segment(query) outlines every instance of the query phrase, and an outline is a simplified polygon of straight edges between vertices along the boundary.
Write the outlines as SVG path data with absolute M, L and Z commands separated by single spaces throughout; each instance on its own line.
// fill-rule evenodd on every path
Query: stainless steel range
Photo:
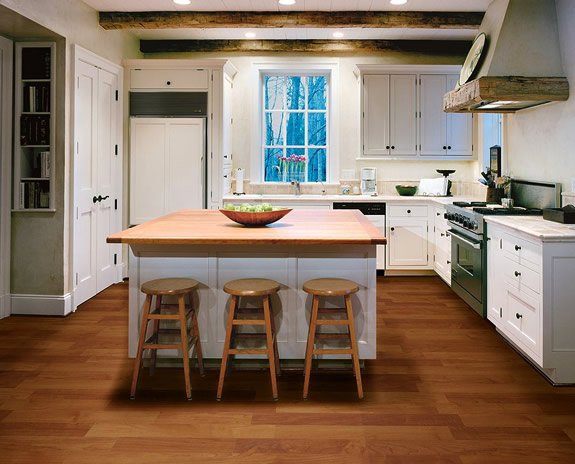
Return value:
M 542 215 L 542 209 L 549 207 L 557 207 L 560 202 L 560 184 L 513 180 L 511 188 L 511 195 L 517 207 L 505 208 L 500 205 L 477 202 L 456 202 L 446 207 L 446 218 L 451 226 L 450 233 L 452 240 L 452 260 L 451 264 L 452 282 L 452 289 L 480 315 L 486 318 L 487 310 L 487 233 L 484 217 L 490 215 Z

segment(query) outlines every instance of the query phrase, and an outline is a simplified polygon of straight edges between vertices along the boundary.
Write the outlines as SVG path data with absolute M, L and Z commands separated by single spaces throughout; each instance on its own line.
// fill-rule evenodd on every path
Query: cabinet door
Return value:
M 155 218 L 164 214 L 165 198 L 165 178 L 166 126 L 165 119 L 155 118 L 132 118 L 130 130 L 130 161 L 131 165 L 130 174 L 130 224 L 135 225 Z
M 505 306 L 503 311 L 503 315 L 505 323 L 504 329 L 511 337 L 514 341 L 537 361 L 541 362 L 540 358 L 542 353 L 541 338 L 540 303 L 540 299 L 538 295 L 533 295 L 527 292 L 521 292 L 505 283 Z
M 204 119 L 200 118 L 171 119 L 167 124 L 166 131 L 165 208 L 164 215 L 182 209 L 202 209 L 204 205 L 204 146 L 205 142 Z
M 496 233 L 489 231 L 488 237 L 487 256 L 488 263 L 487 268 L 487 317 L 492 323 L 498 327 L 502 326 L 503 320 L 503 308 L 505 304 L 505 294 L 504 281 L 499 274 L 500 272 L 503 259 L 503 252 L 500 246 L 501 241 L 499 235 Z
M 402 267 L 410 267 L 415 266 L 419 267 L 428 265 L 428 223 L 427 219 L 396 218 L 389 218 L 388 225 L 387 235 L 389 239 L 387 247 L 388 255 L 388 261 L 389 266 Z
M 365 75 L 363 81 L 363 149 L 364 155 L 388 155 L 390 151 L 389 146 L 389 126 L 390 122 L 389 101 L 389 91 L 390 75 Z
M 204 69 L 199 69 L 195 70 L 191 69 L 134 69 L 130 71 L 130 84 L 132 89 L 175 89 L 198 90 L 208 90 L 208 71 Z
M 446 141 L 448 149 L 446 154 L 450 157 L 472 157 L 472 115 L 466 114 L 448 113 L 446 125 L 447 127 L 447 136 Z M 453 90 L 457 86 L 458 76 L 448 76 L 447 81 L 447 91 Z
M 443 98 L 447 84 L 447 79 L 445 75 L 421 75 L 420 96 L 420 134 L 421 156 L 445 156 L 447 151 L 446 129 L 447 119 L 446 113 L 443 112 Z
M 406 156 L 416 156 L 416 135 L 417 137 L 416 116 L 417 106 L 416 75 L 390 75 L 390 134 L 389 139 L 391 155 Z

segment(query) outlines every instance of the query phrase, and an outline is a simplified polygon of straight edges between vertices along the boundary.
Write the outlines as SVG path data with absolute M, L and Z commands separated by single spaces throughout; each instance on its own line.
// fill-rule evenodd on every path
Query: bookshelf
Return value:
M 14 161 L 14 193 L 13 211 L 26 212 L 55 212 L 54 188 L 55 166 L 55 42 L 22 42 L 15 45 L 15 80 Z

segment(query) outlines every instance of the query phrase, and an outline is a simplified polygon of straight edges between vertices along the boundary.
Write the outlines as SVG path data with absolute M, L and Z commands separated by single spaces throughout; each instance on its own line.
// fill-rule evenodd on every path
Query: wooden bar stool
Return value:
M 183 361 L 186 397 L 191 400 L 189 352 L 193 346 L 197 357 L 200 374 L 204 375 L 202 351 L 197 315 L 193 302 L 193 292 L 199 284 L 194 279 L 180 278 L 166 278 L 146 282 L 141 287 L 141 291 L 147 295 L 143 307 L 137 354 L 135 360 L 131 390 L 131 399 L 135 398 L 136 391 L 144 350 L 151 349 L 150 373 L 155 369 L 157 349 L 181 349 Z M 180 334 L 180 343 L 159 343 L 159 336 L 163 334 Z M 160 321 L 179 321 L 179 329 L 160 328 Z M 170 305 L 162 304 L 163 296 L 177 296 L 178 301 L 177 305 Z M 146 340 L 148 325 L 149 321 L 153 321 L 153 328 L 152 335 Z M 153 297 L 155 297 L 155 311 L 151 310 Z M 192 319 L 190 326 L 188 330 L 188 319 Z M 184 303 L 187 295 L 189 304 Z
M 223 290 L 231 295 L 231 299 L 227 321 L 226 332 L 217 392 L 217 401 L 221 400 L 229 355 L 246 354 L 264 354 L 268 356 L 272 390 L 274 400 L 278 400 L 276 373 L 280 373 L 279 357 L 273 315 L 271 311 L 270 297 L 280 289 L 280 284 L 274 280 L 254 278 L 234 280 L 226 283 Z M 245 336 L 250 337 L 263 337 L 266 341 L 266 348 L 260 349 L 242 349 L 232 346 L 234 341 Z M 262 297 L 262 308 L 239 308 L 239 301 L 241 297 Z M 265 332 L 256 334 L 249 334 L 235 333 L 234 327 L 248 325 L 264 326 Z M 247 313 L 255 312 L 263 312 L 263 318 L 239 318 L 235 317 Z
M 351 295 L 359 290 L 358 284 L 350 280 L 333 278 L 312 279 L 304 283 L 303 290 L 313 296 L 312 306 L 305 361 L 305 374 L 303 398 L 307 400 L 313 355 L 342 354 L 351 354 L 359 398 L 363 399 L 363 392 L 358 350 L 351 299 Z M 335 339 L 343 337 L 348 338 L 350 343 L 350 348 L 340 349 L 320 349 L 314 347 L 316 339 L 328 338 Z M 344 296 L 345 308 L 319 308 L 320 297 L 337 297 Z M 317 326 L 347 326 L 348 334 L 316 333 Z M 317 316 L 324 314 L 336 314 L 344 312 L 345 318 L 339 319 L 322 319 Z

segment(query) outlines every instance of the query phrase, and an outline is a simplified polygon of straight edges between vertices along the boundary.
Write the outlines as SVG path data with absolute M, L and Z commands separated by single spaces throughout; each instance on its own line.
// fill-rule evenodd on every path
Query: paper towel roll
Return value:
M 244 171 L 241 167 L 236 170 L 235 179 L 235 193 L 238 194 L 243 194 L 244 192 Z

